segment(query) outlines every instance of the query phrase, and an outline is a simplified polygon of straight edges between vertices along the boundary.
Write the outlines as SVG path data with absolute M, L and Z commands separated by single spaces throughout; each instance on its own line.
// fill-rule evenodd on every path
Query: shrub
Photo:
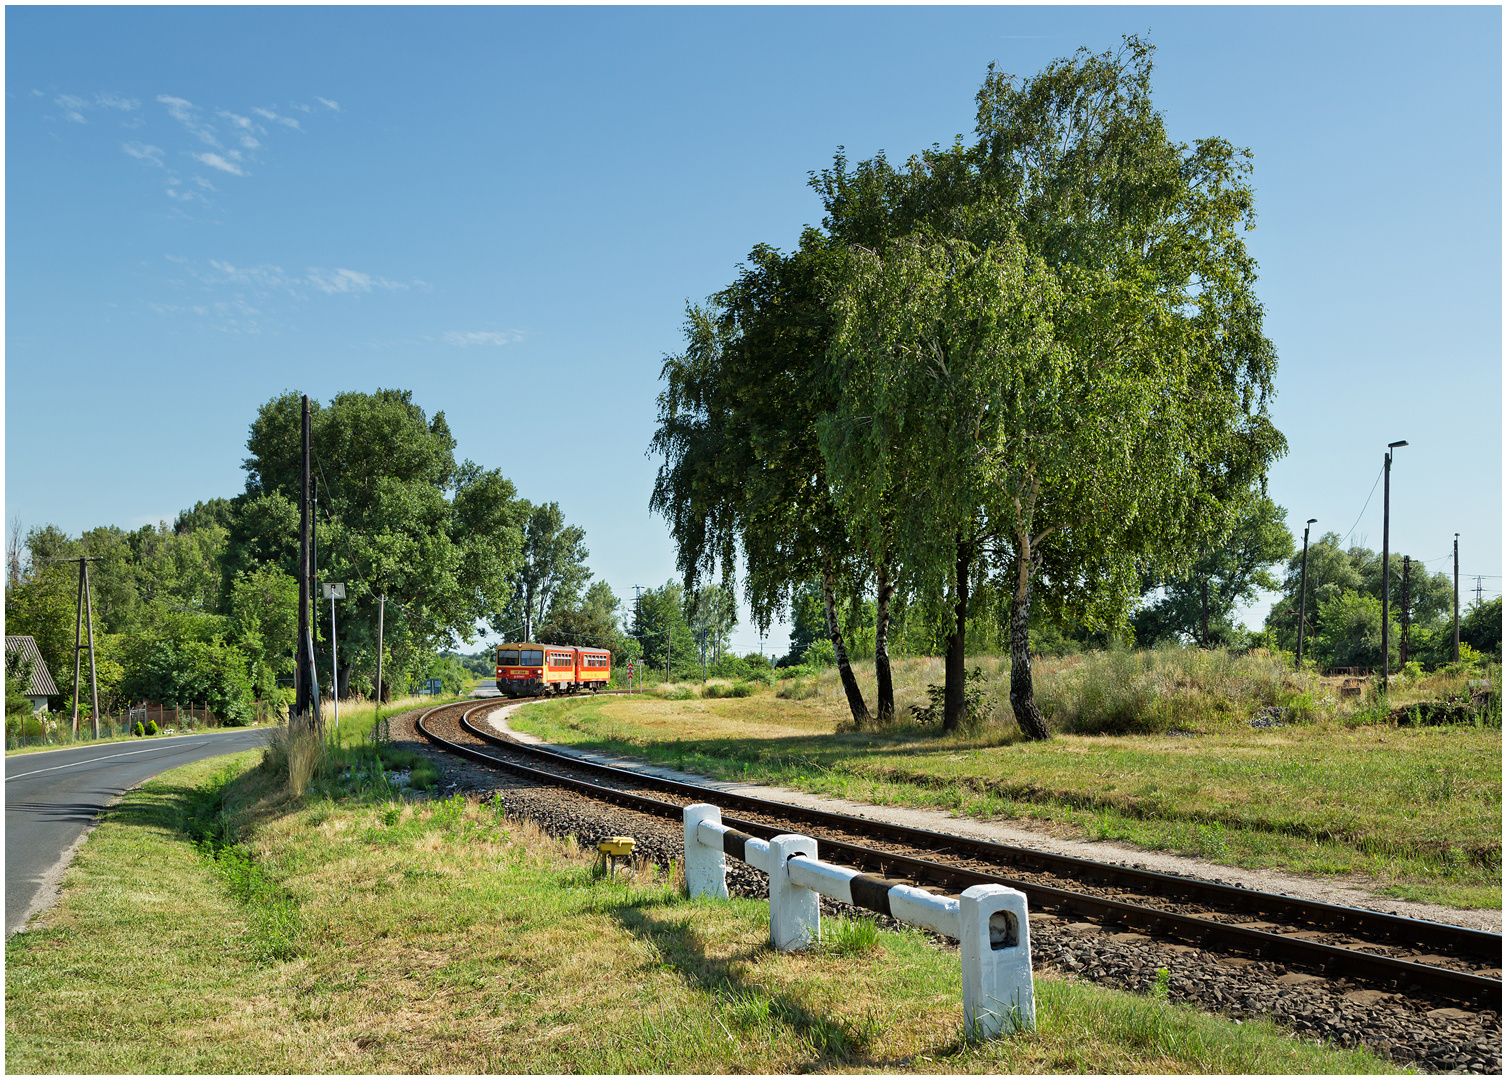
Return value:
M 802 700 L 815 697 L 819 689 L 815 678 L 803 675 L 796 678 L 782 681 L 776 692 L 777 697 L 790 700 Z
M 972 731 L 980 728 L 991 713 L 990 693 L 981 668 L 977 666 L 965 673 L 963 729 Z M 911 710 L 916 722 L 924 725 L 941 724 L 945 714 L 945 685 L 928 684 L 926 693 L 929 699 L 928 706 L 912 705 Z
M 145 734 L 148 736 L 153 736 L 158 734 L 159 729 L 155 720 L 149 720 L 145 726 Z
M 835 647 L 829 639 L 821 639 L 810 644 L 802 655 L 801 660 L 803 664 L 818 670 L 835 665 L 836 661 Z
M 140 737 L 146 734 L 143 723 L 139 720 L 134 723 L 132 730 L 133 735 Z

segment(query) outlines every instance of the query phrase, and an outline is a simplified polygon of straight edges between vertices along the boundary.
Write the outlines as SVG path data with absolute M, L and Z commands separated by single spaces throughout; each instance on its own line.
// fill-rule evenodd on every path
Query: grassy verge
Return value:
M 1501 907 L 1501 729 L 1481 726 L 1397 727 L 1378 718 L 1358 723 L 1354 716 L 1256 730 L 1242 723 L 1213 726 L 1203 734 L 1059 735 L 1048 743 L 1028 743 L 1002 724 L 948 737 L 921 727 L 833 734 L 842 718 L 820 697 L 777 697 L 763 690 L 746 698 L 565 700 L 527 708 L 514 715 L 512 725 L 553 741 L 631 754 L 721 779 L 757 780 L 879 804 L 936 808 L 979 819 L 1009 819 L 1044 824 L 1075 835 L 1197 855 L 1227 865 L 1333 875 L 1365 875 L 1390 895 L 1465 907 Z
M 830 946 L 802 954 L 777 954 L 767 946 L 767 905 L 752 901 L 688 902 L 664 875 L 604 880 L 576 849 L 462 799 L 408 804 L 352 796 L 293 798 L 263 770 L 238 773 L 256 759 L 250 754 L 175 769 L 129 793 L 90 838 L 69 873 L 60 905 L 35 929 L 12 937 L 6 948 L 6 1068 L 12 1072 L 783 1073 L 821 1069 L 937 1072 L 1372 1073 L 1391 1067 L 1362 1051 L 1333 1051 L 1293 1040 L 1267 1023 L 1234 1024 L 1157 999 L 1038 979 L 1039 1032 L 973 1047 L 961 1042 L 957 957 L 910 933 L 834 931 Z

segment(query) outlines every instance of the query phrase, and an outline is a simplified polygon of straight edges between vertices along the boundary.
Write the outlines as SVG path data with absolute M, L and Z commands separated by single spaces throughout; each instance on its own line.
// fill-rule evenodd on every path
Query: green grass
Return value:
M 825 946 L 800 954 L 778 954 L 768 947 L 767 905 L 753 900 L 689 901 L 664 873 L 602 879 L 585 854 L 476 803 L 454 799 L 415 806 L 336 792 L 294 799 L 246 754 L 176 769 L 128 793 L 80 850 L 57 908 L 6 945 L 6 1056 L 8 1072 L 129 1073 L 407 1072 L 783 1073 L 822 1070 L 1012 1073 L 1374 1073 L 1392 1068 L 1365 1052 L 1331 1050 L 1293 1039 L 1266 1022 L 1237 1025 L 1156 999 L 1038 978 L 1038 1032 L 976 1046 L 962 1041 L 958 960 L 917 933 L 880 932 L 868 920 L 830 924 Z
M 747 699 L 706 701 L 566 700 L 521 709 L 509 723 L 551 741 L 632 755 L 720 779 L 757 780 L 876 804 L 935 808 L 982 820 L 1007 819 L 1067 830 L 1075 835 L 1200 856 L 1227 865 L 1329 875 L 1367 875 L 1388 895 L 1465 907 L 1501 907 L 1501 729 L 1470 725 L 1416 728 L 1333 719 L 1264 730 L 1230 724 L 1200 735 L 1060 735 L 1046 743 L 1025 742 L 1011 726 L 949 736 L 918 727 L 833 734 L 830 711 L 816 701 L 781 699 L 767 693 Z

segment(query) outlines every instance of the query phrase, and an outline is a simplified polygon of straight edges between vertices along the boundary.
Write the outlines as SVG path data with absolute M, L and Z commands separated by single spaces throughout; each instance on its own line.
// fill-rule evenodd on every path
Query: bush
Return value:
M 239 649 L 227 644 L 216 634 L 203 641 L 190 636 L 195 633 L 209 633 L 215 625 L 211 617 L 198 617 L 203 626 L 191 620 L 161 628 L 154 634 L 129 640 L 123 660 L 125 672 L 119 691 L 127 700 L 158 700 L 169 704 L 204 703 L 225 725 L 242 726 L 253 720 L 253 695 L 249 661 Z
M 822 639 L 812 643 L 804 652 L 801 657 L 802 664 L 819 670 L 836 665 L 836 658 L 835 647 L 829 639 Z
M 145 731 L 143 723 L 139 720 L 134 723 L 132 730 L 133 735 L 140 737 L 145 735 Z
M 784 699 L 795 700 L 802 700 L 811 698 L 817 695 L 819 688 L 815 678 L 805 675 L 791 679 L 783 680 L 776 692 L 776 696 Z
M 975 731 L 981 727 L 992 711 L 989 688 L 985 682 L 982 669 L 977 666 L 965 673 L 963 730 Z M 917 723 L 926 725 L 942 723 L 945 713 L 945 685 L 928 684 L 926 693 L 929 699 L 928 706 L 912 705 L 911 711 Z
M 149 720 L 145 726 L 145 734 L 148 736 L 153 736 L 159 733 L 159 728 L 155 720 Z
M 721 684 L 709 684 L 704 687 L 702 693 L 703 698 L 741 698 L 750 696 L 753 692 L 753 687 L 748 681 L 731 685 Z

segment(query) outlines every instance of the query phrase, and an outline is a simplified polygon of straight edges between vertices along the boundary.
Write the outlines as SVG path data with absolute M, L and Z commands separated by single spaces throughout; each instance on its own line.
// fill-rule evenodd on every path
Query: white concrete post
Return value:
M 805 948 L 820 937 L 820 893 L 796 884 L 790 879 L 788 860 L 797 855 L 817 859 L 817 845 L 815 839 L 797 834 L 782 834 L 769 841 L 770 922 L 772 943 L 778 951 L 795 951 Z
M 1000 885 L 974 885 L 960 895 L 960 935 L 965 1038 L 988 1039 L 1013 1030 L 1035 1030 L 1035 1014 L 1027 902 L 1023 892 Z
M 704 822 L 714 825 L 721 825 L 720 808 L 710 804 L 692 804 L 683 808 L 684 836 L 684 875 L 689 896 L 693 899 L 703 896 L 724 899 L 728 898 L 725 855 L 721 845 L 715 848 L 701 842 L 697 834 L 698 826 Z

